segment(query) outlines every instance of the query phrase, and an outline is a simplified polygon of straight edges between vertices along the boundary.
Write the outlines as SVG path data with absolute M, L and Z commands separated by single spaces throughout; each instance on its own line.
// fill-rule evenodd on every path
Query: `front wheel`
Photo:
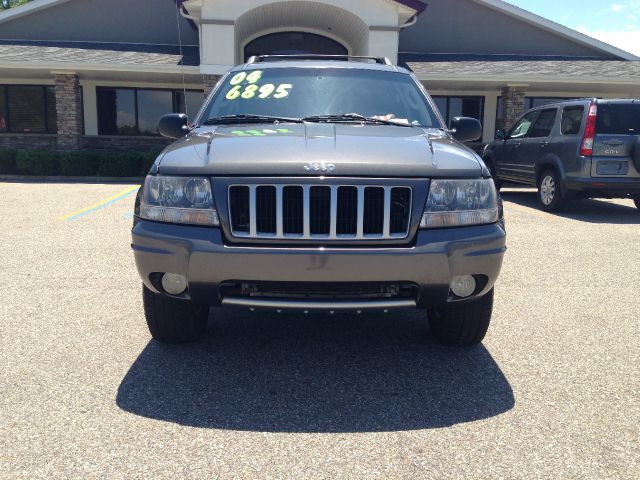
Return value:
M 209 312 L 209 306 L 195 305 L 188 301 L 174 298 L 159 294 L 153 292 L 143 285 L 143 300 L 145 316 L 150 333 L 155 340 L 164 343 L 172 344 L 192 342 L 200 338 L 205 333 Z
M 464 302 L 451 303 L 443 307 L 432 308 L 428 310 L 429 324 L 433 335 L 440 342 L 448 345 L 461 346 L 470 346 L 481 342 L 485 336 L 491 320 L 494 294 L 494 288 L 480 298 Z
M 550 169 L 543 172 L 538 181 L 538 199 L 542 209 L 548 212 L 552 212 L 561 210 L 566 202 L 562 189 L 560 177 L 555 170 Z

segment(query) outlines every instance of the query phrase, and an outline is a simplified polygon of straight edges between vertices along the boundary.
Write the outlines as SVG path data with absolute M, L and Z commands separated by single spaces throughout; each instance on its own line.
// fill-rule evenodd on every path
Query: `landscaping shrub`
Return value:
M 58 159 L 55 153 L 46 151 L 18 151 L 16 158 L 16 169 L 18 174 L 25 175 L 51 176 L 58 174 Z
M 17 173 L 16 163 L 16 159 L 17 151 L 13 150 L 0 149 L 0 174 L 11 175 Z
M 119 152 L 109 152 L 102 156 L 98 175 L 108 177 L 136 177 L 142 175 L 142 158 L 139 153 Z
M 92 176 L 115 177 L 140 177 L 146 175 L 157 157 L 157 153 L 153 152 L 92 151 L 62 152 L 0 150 L 0 174 L 13 174 L 41 176 L 77 176 L 88 177 Z
M 98 174 L 101 161 L 101 154 L 96 152 L 86 151 L 81 152 L 66 152 L 58 154 L 59 168 L 58 174 L 65 176 L 94 176 Z

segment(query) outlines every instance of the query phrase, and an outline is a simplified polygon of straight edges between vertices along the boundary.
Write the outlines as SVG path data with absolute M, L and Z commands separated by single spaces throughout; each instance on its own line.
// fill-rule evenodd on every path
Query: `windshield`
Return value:
M 254 115 L 278 117 L 302 118 L 353 113 L 367 117 L 374 117 L 406 125 L 441 128 L 432 108 L 410 75 L 396 72 L 349 68 L 269 68 L 262 70 L 251 70 L 229 74 L 205 110 L 200 123 L 231 115 Z M 343 121 L 358 121 L 354 117 Z
M 596 132 L 600 134 L 640 135 L 640 104 L 605 104 L 598 104 Z

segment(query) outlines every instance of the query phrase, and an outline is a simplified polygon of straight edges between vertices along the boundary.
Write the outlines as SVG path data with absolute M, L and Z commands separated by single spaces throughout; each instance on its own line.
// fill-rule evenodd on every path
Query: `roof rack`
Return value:
M 270 61 L 304 60 L 331 60 L 354 61 L 359 61 L 366 60 L 373 61 L 378 64 L 393 66 L 392 62 L 386 57 L 361 56 L 341 55 L 302 54 L 301 54 L 294 54 L 290 55 L 259 55 L 250 57 L 247 62 L 248 64 L 259 63 Z

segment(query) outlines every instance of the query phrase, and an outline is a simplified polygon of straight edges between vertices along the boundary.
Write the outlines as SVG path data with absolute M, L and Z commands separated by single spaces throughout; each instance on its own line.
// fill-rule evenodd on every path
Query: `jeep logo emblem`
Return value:
M 315 163 L 317 162 L 310 162 L 304 166 L 305 171 L 310 172 L 328 173 L 332 173 L 336 170 L 336 166 L 332 163 L 321 162 Z

